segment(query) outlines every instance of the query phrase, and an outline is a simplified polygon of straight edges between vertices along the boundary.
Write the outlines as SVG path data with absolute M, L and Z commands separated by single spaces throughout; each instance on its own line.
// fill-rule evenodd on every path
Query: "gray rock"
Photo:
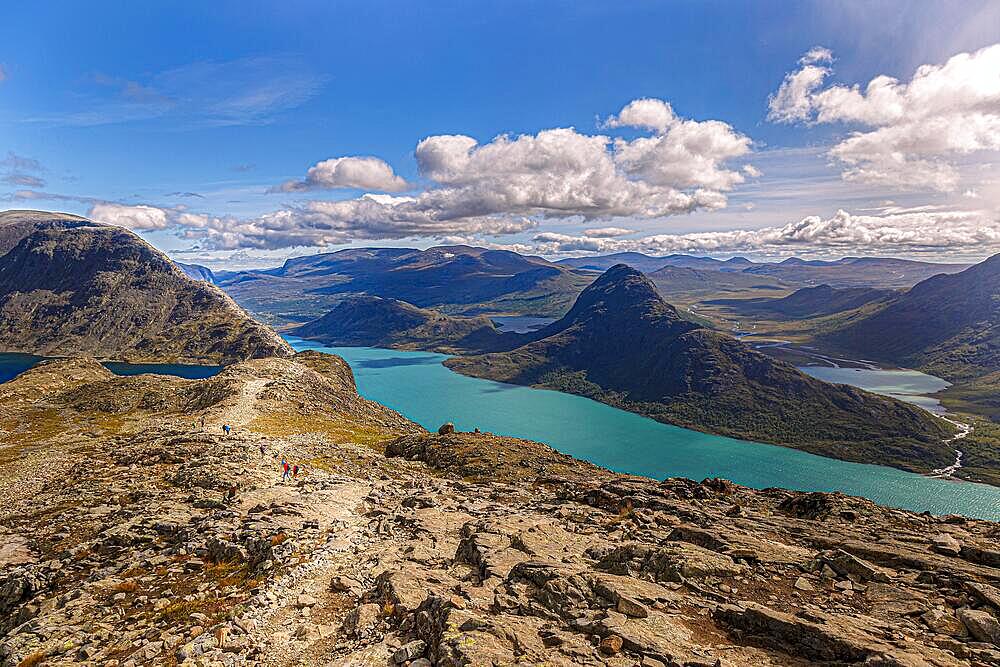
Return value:
M 648 608 L 641 603 L 629 597 L 623 595 L 618 598 L 616 608 L 618 612 L 630 617 L 637 618 L 647 618 L 649 614 Z
M 956 637 L 966 636 L 968 633 L 964 623 L 953 613 L 949 610 L 939 608 L 935 608 L 923 614 L 921 618 L 931 630 L 938 633 Z
M 408 661 L 414 660 L 421 657 L 426 650 L 427 646 L 424 640 L 416 639 L 401 646 L 393 655 L 393 661 L 397 664 L 402 664 Z
M 812 592 L 816 590 L 814 586 L 804 577 L 799 576 L 794 583 L 794 588 L 801 591 L 808 592 Z

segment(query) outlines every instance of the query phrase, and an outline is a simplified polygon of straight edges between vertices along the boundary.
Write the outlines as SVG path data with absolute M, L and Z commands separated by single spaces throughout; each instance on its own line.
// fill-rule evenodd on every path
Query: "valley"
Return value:
M 221 292 L 233 275 L 176 266 L 126 232 L 63 217 L 7 215 L 0 227 L 12 244 L 0 267 L 8 286 L 0 302 L 11 321 L 0 383 L 0 665 L 76 663 L 279 666 L 333 664 L 457 665 L 532 662 L 600 665 L 804 664 L 815 661 L 953 665 L 1000 659 L 989 625 L 1000 605 L 996 520 L 1000 520 L 998 430 L 977 420 L 971 429 L 890 397 L 816 379 L 765 353 L 804 354 L 814 361 L 842 359 L 811 348 L 816 323 L 831 332 L 898 302 L 898 289 L 794 289 L 780 281 L 688 266 L 643 272 L 618 264 L 603 272 L 484 252 L 388 252 L 403 277 L 385 283 L 379 270 L 323 286 L 330 310 L 310 318 L 293 290 L 272 314 L 302 338 L 276 335 Z M 289 273 L 309 283 L 331 267 L 315 258 Z M 520 307 L 551 280 L 566 282 L 538 309 Z M 758 348 L 772 322 L 792 344 Z M 59 298 L 68 305 L 69 328 L 52 315 Z M 391 261 L 369 250 L 344 261 Z M 384 288 L 426 304 L 365 292 Z M 108 304 L 125 296 L 137 307 L 117 310 Z M 676 309 L 661 294 L 689 303 Z
M 1000 667 L 1000 2 L 993 0 L 734 2 L 66 2 L 6 2 L 0 24 L 0 667 Z

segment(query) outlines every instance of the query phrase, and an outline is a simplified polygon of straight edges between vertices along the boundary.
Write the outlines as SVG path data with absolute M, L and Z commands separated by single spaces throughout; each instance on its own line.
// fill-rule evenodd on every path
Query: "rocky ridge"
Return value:
M 254 360 L 233 365 L 212 379 L 193 381 L 154 376 L 116 377 L 91 360 L 47 362 L 0 387 L 0 665 L 194 665 L 621 665 L 988 665 L 1000 662 L 1000 528 L 990 522 L 915 514 L 836 494 L 747 489 L 722 480 L 652 480 L 619 475 L 555 452 L 542 444 L 479 433 L 429 434 L 394 412 L 357 396 L 349 367 L 337 357 L 304 352 L 291 359 Z M 281 456 L 305 466 L 297 479 L 280 481 Z M 224 421 L 236 425 L 229 438 L 220 431 Z
M 0 214 L 0 341 L 0 350 L 54 356 L 87 354 L 106 359 L 145 362 L 229 363 L 243 359 L 292 354 L 290 348 L 274 331 L 255 321 L 219 288 L 189 278 L 165 256 L 130 231 L 73 216 L 32 211 L 8 211 Z

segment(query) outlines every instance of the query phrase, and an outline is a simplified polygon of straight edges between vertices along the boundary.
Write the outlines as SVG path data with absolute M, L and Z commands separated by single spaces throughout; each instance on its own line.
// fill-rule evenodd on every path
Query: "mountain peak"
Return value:
M 616 264 L 607 270 L 582 292 L 569 312 L 560 320 L 541 330 L 539 334 L 549 335 L 585 321 L 595 320 L 603 330 L 616 324 L 624 328 L 632 327 L 641 321 L 662 320 L 666 323 L 682 322 L 675 308 L 660 296 L 651 280 L 643 273 L 625 264 Z
M 662 301 L 652 281 L 642 272 L 626 264 L 619 263 L 608 269 L 584 290 L 581 294 L 581 299 L 589 293 L 596 292 L 607 294 L 617 292 L 627 292 L 631 298 L 652 299 Z
M 619 282 L 628 280 L 631 278 L 641 279 L 645 277 L 643 273 L 627 264 L 623 263 L 618 263 L 606 270 L 590 287 L 594 287 L 604 283 Z
M 198 363 L 225 363 L 255 357 L 291 354 L 291 349 L 277 334 L 254 320 L 220 289 L 188 278 L 169 258 L 129 230 L 72 216 L 29 211 L 7 213 L 0 217 L 0 345 L 4 350 L 56 356 L 85 354 L 103 358 Z

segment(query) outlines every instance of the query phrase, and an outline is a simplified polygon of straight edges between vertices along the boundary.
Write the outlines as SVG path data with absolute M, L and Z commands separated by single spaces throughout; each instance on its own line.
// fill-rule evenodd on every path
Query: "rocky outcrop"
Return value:
M 115 377 L 92 360 L 47 361 L 0 388 L 0 540 L 17 548 L 0 548 L 0 666 L 42 664 L 275 666 L 349 664 L 439 666 L 524 664 L 709 667 L 715 665 L 994 665 L 1000 660 L 997 630 L 1000 570 L 990 564 L 1000 529 L 990 522 L 909 513 L 840 494 L 807 494 L 777 489 L 753 490 L 722 480 L 649 479 L 620 475 L 554 452 L 540 443 L 475 432 L 428 433 L 392 411 L 358 396 L 349 367 L 340 358 L 314 353 L 236 363 L 209 380 Z M 300 467 L 295 479 L 281 480 L 282 458 Z M 960 546 L 941 552 L 942 534 Z
M 11 211 L 0 214 L 0 245 L 5 252 L 0 259 L 0 350 L 52 356 L 88 355 L 113 360 L 203 363 L 229 363 L 245 359 L 292 354 L 288 345 L 269 328 L 255 321 L 215 286 L 190 279 L 164 255 L 127 230 L 58 214 Z

